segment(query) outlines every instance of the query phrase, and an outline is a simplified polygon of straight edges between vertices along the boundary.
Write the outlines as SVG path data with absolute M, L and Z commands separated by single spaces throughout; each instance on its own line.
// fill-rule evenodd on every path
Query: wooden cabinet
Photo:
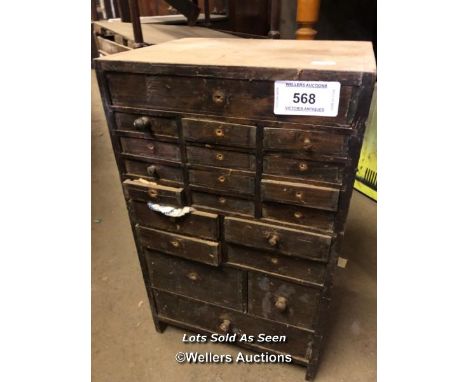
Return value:
M 237 344 L 259 351 L 291 355 L 293 361 L 307 366 L 307 379 L 315 375 L 323 341 L 334 273 L 350 200 L 358 157 L 375 79 L 375 64 L 371 43 L 358 42 L 204 39 L 185 39 L 98 59 L 96 66 L 103 102 L 156 328 L 160 333 L 169 324 L 203 333 L 286 334 L 288 343 Z M 319 115 L 280 115 L 274 113 L 275 81 L 301 81 L 340 82 L 338 111 L 334 117 Z M 170 208 L 190 207 L 183 216 L 171 217 Z

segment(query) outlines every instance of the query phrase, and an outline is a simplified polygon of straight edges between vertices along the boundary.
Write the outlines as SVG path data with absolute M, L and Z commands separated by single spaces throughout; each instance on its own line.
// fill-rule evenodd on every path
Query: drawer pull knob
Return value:
M 176 240 L 172 240 L 174 241 L 171 241 L 171 245 L 175 248 L 181 247 L 180 246 L 180 242 Z
M 223 320 L 221 324 L 220 323 L 219 328 L 222 332 L 226 333 L 229 332 L 231 325 L 231 324 L 230 320 L 226 320 L 228 319 L 224 320 Z
M 287 306 L 287 299 L 284 297 L 280 296 L 276 299 L 275 303 L 275 307 L 278 311 L 283 312 L 286 310 Z
M 225 176 L 220 176 L 219 175 L 218 180 L 220 183 L 224 183 L 226 180 Z
M 307 164 L 303 162 L 302 161 L 299 165 L 300 172 L 301 171 L 306 171 L 308 168 Z
M 219 203 L 224 205 L 226 202 L 226 198 L 222 197 L 221 197 L 218 199 Z
M 225 158 L 224 157 L 222 153 L 217 153 L 216 155 L 216 159 L 220 161 L 221 161 Z
M 303 198 L 303 192 L 301 191 L 297 191 L 295 194 L 296 198 L 301 199 Z
M 299 219 L 303 218 L 303 214 L 301 212 L 297 211 L 295 212 L 294 213 L 294 217 L 298 219 Z
M 155 147 L 153 144 L 148 144 L 147 147 L 149 150 L 153 151 Z
M 225 99 L 225 93 L 220 90 L 216 90 L 213 92 L 212 99 L 214 102 L 215 103 L 219 105 L 224 103 Z
M 279 235 L 275 233 L 274 234 L 270 234 L 268 237 L 268 242 L 270 246 L 275 247 L 278 245 L 279 241 Z
M 158 193 L 158 191 L 154 189 L 149 189 L 148 191 L 148 195 L 153 198 L 157 197 Z
M 133 122 L 133 126 L 137 129 L 141 131 L 148 130 L 151 126 L 151 122 L 149 118 L 147 117 L 142 117 L 135 119 L 135 121 Z
M 219 137 L 223 137 L 224 136 L 224 132 L 221 128 L 217 128 L 215 131 L 215 135 Z
M 158 177 L 157 171 L 157 167 L 155 165 L 151 165 L 147 167 L 147 174 L 152 177 Z
M 190 280 L 195 281 L 197 281 L 199 278 L 198 274 L 195 272 L 191 272 L 187 274 L 187 276 Z
M 309 150 L 313 148 L 313 146 L 311 141 L 308 137 L 306 138 L 305 138 L 303 142 L 304 144 L 304 146 L 303 146 L 305 150 Z

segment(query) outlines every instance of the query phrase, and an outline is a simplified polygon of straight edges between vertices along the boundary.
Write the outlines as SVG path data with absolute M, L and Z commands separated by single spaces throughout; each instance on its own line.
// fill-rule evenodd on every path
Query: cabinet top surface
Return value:
M 207 66 L 224 66 L 289 69 L 358 72 L 366 72 L 375 73 L 375 62 L 372 44 L 368 42 L 344 41 L 319 41 L 281 40 L 252 39 L 208 38 L 184 38 L 156 45 L 107 56 L 99 59 L 105 61 L 116 61 L 155 64 L 164 64 Z

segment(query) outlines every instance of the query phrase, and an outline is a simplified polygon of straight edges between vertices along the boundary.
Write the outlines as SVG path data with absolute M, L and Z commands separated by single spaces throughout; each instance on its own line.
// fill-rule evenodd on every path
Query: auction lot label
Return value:
M 341 84 L 338 82 L 310 81 L 275 81 L 274 88 L 275 86 L 274 114 L 279 115 L 292 115 L 315 116 L 336 117 L 338 112 Z

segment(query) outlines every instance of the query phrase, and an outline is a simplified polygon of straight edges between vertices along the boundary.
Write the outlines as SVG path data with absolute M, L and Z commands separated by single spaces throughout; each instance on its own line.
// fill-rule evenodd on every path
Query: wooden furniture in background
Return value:
M 301 40 L 311 40 L 315 39 L 317 32 L 314 28 L 315 24 L 318 22 L 319 16 L 320 4 L 320 0 L 297 0 L 297 19 L 296 19 L 298 28 L 296 32 L 296 39 Z
M 161 333 L 168 324 L 203 334 L 236 334 L 239 346 L 280 356 L 291 355 L 293 362 L 307 366 L 307 379 L 315 375 L 328 319 L 327 312 L 367 116 L 375 79 L 375 62 L 371 43 L 358 42 L 233 39 L 194 39 L 190 38 L 109 56 L 96 61 L 96 71 L 110 133 L 156 330 Z M 274 87 L 276 80 L 307 81 L 336 81 L 341 84 L 338 111 L 335 117 L 274 114 Z M 286 343 L 239 342 L 239 334 L 256 335 L 287 335 Z M 161 205 L 177 208 L 189 206 L 194 209 L 184 216 L 172 218 L 156 211 Z M 319 64 L 334 61 L 333 70 Z
M 281 0 L 271 0 L 270 3 L 270 30 L 268 34 L 268 37 L 274 39 L 279 39 L 280 37 L 279 27 L 280 21 L 281 4 Z

